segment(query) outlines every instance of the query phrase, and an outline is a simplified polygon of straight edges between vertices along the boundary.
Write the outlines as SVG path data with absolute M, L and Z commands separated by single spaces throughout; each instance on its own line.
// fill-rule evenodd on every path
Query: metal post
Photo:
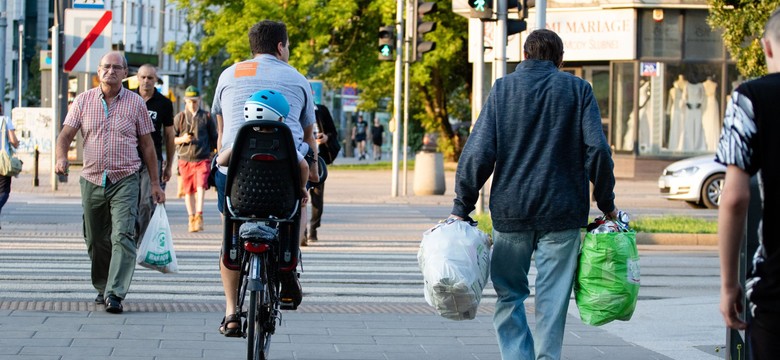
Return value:
M 479 42 L 479 47 L 477 52 L 477 56 L 473 64 L 473 88 L 472 92 L 473 94 L 471 114 L 472 123 L 471 126 L 473 127 L 477 120 L 483 104 L 484 74 L 484 22 L 480 20 L 480 25 L 476 28 L 478 29 L 475 35 Z M 477 214 L 482 214 L 484 211 L 484 206 L 483 191 L 481 188 L 478 200 L 475 205 L 475 210 Z
M 402 83 L 402 56 L 401 51 L 404 38 L 404 23 L 403 18 L 404 4 L 404 0 L 397 0 L 396 21 L 396 51 L 395 72 L 394 95 L 394 122 L 395 128 L 393 132 L 392 143 L 392 168 L 391 197 L 398 197 L 398 182 L 399 178 L 398 159 L 400 137 L 399 124 L 401 119 Z
M 38 188 L 39 184 L 39 157 L 40 153 L 37 143 L 34 147 L 34 167 L 33 186 Z
M 127 48 L 127 36 L 128 14 L 128 4 L 129 0 L 124 0 L 123 7 L 123 38 L 122 42 L 123 50 L 127 52 L 126 46 Z
M 52 134 L 50 163 L 51 167 L 50 175 L 51 175 L 50 181 L 51 189 L 57 191 L 57 184 L 55 171 L 56 167 L 56 145 L 57 141 L 60 115 L 58 98 L 60 78 L 60 50 L 59 31 L 60 27 L 58 17 L 55 12 L 54 24 L 51 28 L 52 38 L 52 89 L 51 102 L 53 118 Z
M 507 25 L 507 0 L 497 0 L 497 18 L 494 39 L 494 47 L 495 59 L 493 63 L 494 73 L 494 81 L 506 75 L 506 61 Z
M 24 51 L 24 26 L 21 22 L 18 27 L 19 37 L 18 65 L 18 99 L 17 106 L 22 108 L 23 86 L 24 88 L 23 75 Z
M 412 52 L 416 50 L 416 39 L 411 37 L 416 33 L 412 27 L 416 25 L 416 11 L 417 5 L 415 0 L 410 0 L 406 9 L 406 23 L 407 27 L 405 35 L 404 60 L 404 77 L 403 86 L 404 90 L 403 115 L 403 137 L 402 160 L 403 177 L 402 182 L 402 195 L 407 197 L 408 193 L 408 132 L 409 110 L 409 98 L 410 86 L 409 82 L 410 72 L 410 62 L 413 56 Z
M 164 55 L 162 50 L 165 44 L 164 41 L 165 35 L 164 37 L 165 16 L 167 12 L 166 9 L 166 0 L 161 0 L 160 7 L 159 27 L 158 32 L 158 68 L 163 70 L 163 65 Z M 202 74 L 199 71 L 198 74 Z M 201 85 L 200 88 L 204 88 Z
M 536 22 L 537 24 L 537 29 L 546 29 L 546 0 L 537 0 L 535 6 L 537 18 Z
M 0 2 L 0 95 L 5 94 L 5 86 L 6 80 L 5 76 L 6 50 L 6 39 L 7 17 L 7 6 L 8 2 L 4 0 Z M 4 105 L 4 96 L 0 96 L 0 105 Z

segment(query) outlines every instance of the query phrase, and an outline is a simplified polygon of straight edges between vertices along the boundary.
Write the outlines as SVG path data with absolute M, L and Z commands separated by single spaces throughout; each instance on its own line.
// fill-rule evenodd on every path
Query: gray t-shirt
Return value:
M 260 54 L 253 59 L 236 63 L 221 73 L 215 93 L 212 111 L 214 115 L 221 115 L 223 119 L 223 132 L 221 149 L 231 148 L 239 129 L 244 122 L 244 103 L 251 95 L 260 90 L 267 89 L 279 91 L 286 99 L 290 106 L 290 112 L 283 122 L 290 127 L 296 147 L 300 153 L 306 153 L 309 145 L 303 142 L 304 128 L 315 123 L 315 106 L 311 92 L 311 88 L 306 78 L 290 65 L 274 56 L 267 54 Z M 225 167 L 221 171 L 226 172 Z

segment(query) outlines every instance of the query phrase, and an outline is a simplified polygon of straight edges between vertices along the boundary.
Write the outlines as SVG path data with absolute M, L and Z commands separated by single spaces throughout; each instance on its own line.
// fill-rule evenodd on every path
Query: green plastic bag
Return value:
M 636 231 L 592 234 L 586 233 L 582 245 L 574 289 L 576 302 L 582 321 L 586 324 L 598 326 L 608 323 L 614 320 L 630 320 L 635 308 L 639 291 L 640 283 L 639 259 L 636 243 Z

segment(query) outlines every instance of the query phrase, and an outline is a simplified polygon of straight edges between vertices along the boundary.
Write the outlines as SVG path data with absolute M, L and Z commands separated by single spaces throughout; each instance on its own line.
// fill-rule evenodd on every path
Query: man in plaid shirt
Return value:
M 122 80 L 128 75 L 127 62 L 121 53 L 112 51 L 102 57 L 98 70 L 100 85 L 77 96 L 69 109 L 56 145 L 56 173 L 67 175 L 69 163 L 67 157 L 68 149 L 76 134 L 80 130 L 84 140 L 84 165 L 80 181 L 84 219 L 85 241 L 92 264 L 91 275 L 92 284 L 98 292 L 95 303 L 105 303 L 107 312 L 120 313 L 124 310 L 121 303 L 127 294 L 136 264 L 135 223 L 138 212 L 140 151 L 150 174 L 154 203 L 164 203 L 165 195 L 160 185 L 156 153 L 151 134 L 154 130 L 143 99 L 137 94 L 123 87 Z

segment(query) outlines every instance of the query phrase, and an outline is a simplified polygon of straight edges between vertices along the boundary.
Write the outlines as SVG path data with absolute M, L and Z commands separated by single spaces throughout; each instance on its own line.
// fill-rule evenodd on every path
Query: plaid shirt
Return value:
M 154 131 L 152 122 L 148 114 L 146 106 L 142 98 L 128 89 L 122 88 L 109 107 L 105 102 L 102 90 L 98 87 L 89 90 L 77 96 L 71 105 L 63 124 L 80 129 L 84 140 L 84 167 L 81 174 L 87 181 L 100 186 L 106 186 L 106 180 L 114 183 L 131 174 L 139 171 L 141 164 L 138 149 L 138 138 Z

